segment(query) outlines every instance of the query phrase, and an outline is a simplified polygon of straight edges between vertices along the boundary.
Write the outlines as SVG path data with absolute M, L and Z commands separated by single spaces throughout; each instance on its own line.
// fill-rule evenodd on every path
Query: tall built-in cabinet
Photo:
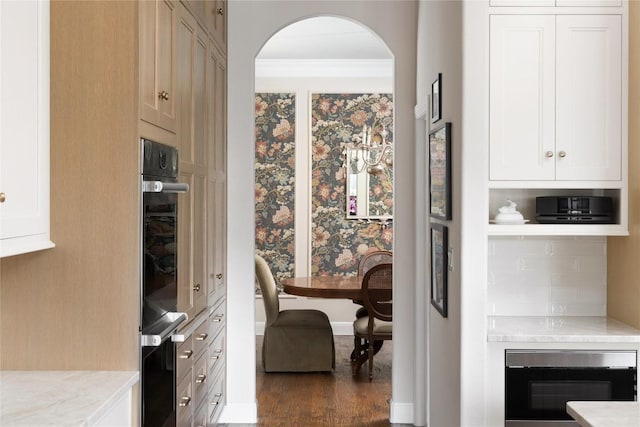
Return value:
M 50 237 L 49 198 L 50 187 L 49 164 L 49 1 L 33 2 L 0 2 L 0 62 L 2 69 L 0 76 L 0 257 L 11 256 L 53 247 Z
M 181 328 L 177 350 L 176 388 L 177 426 L 204 426 L 215 423 L 224 404 L 226 300 L 225 296 L 226 204 L 226 124 L 226 19 L 223 6 L 219 1 L 179 1 L 158 0 L 151 2 L 141 2 L 140 75 L 149 77 L 140 86 L 141 136 L 176 146 L 179 151 L 179 181 L 190 184 L 190 192 L 179 195 L 178 252 L 178 310 L 188 314 L 188 324 Z
M 514 200 L 529 223 L 518 225 L 489 225 L 489 233 L 493 235 L 533 235 L 552 234 L 575 235 L 627 235 L 627 57 L 627 5 L 619 1 L 537 0 L 512 1 L 508 0 L 492 0 L 490 4 L 489 91 L 489 220 L 494 217 L 507 200 Z M 614 202 L 615 224 L 536 224 L 535 200 L 536 196 L 570 196 L 610 196 Z

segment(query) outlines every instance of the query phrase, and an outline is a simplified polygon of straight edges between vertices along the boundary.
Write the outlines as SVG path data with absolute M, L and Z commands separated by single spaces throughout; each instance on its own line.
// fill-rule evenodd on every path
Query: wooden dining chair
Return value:
M 390 262 L 373 266 L 365 274 L 362 281 L 362 302 L 367 312 L 367 316 L 355 319 L 353 326 L 355 339 L 364 339 L 368 344 L 366 354 L 368 361 L 369 382 L 373 377 L 373 367 L 374 345 L 375 341 L 392 340 L 392 285 L 393 267 Z M 356 375 L 361 362 L 357 359 L 352 361 L 352 375 Z
M 384 250 L 374 250 L 364 255 L 360 261 L 358 267 L 358 276 L 362 278 L 368 270 L 375 265 L 385 263 L 392 263 L 393 255 L 392 251 Z
M 373 266 L 384 263 L 392 263 L 393 257 L 393 253 L 388 250 L 382 250 L 376 249 L 364 255 L 361 259 L 358 266 L 358 276 L 361 280 L 366 272 Z M 354 350 L 352 351 L 351 358 L 352 361 L 360 357 L 368 346 L 367 341 L 354 336 Z M 355 314 L 356 319 L 366 316 L 367 312 L 365 307 L 359 307 Z M 377 341 L 374 346 L 376 354 L 382 346 L 382 341 Z M 353 300 L 354 303 L 362 306 L 362 302 L 358 300 Z
M 262 361 L 265 372 L 309 372 L 332 371 L 335 367 L 335 348 L 332 328 L 327 315 L 322 311 L 311 309 L 293 309 L 280 311 L 278 295 L 275 280 L 267 263 L 261 256 L 255 254 L 255 267 L 256 277 L 260 287 L 265 310 L 266 318 L 262 352 Z

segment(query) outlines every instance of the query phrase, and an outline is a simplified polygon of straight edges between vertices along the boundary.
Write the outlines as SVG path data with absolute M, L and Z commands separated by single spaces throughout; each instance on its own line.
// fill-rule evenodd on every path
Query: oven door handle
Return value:
M 141 335 L 141 345 L 144 347 L 155 347 L 159 346 L 169 337 L 173 335 L 181 324 L 186 321 L 188 317 L 186 313 L 177 312 L 173 313 L 168 313 L 171 317 L 171 323 L 166 325 L 163 329 L 156 334 L 145 334 Z
M 187 193 L 189 190 L 189 184 L 183 183 L 171 183 L 159 181 L 143 181 L 142 186 L 142 192 L 161 193 Z

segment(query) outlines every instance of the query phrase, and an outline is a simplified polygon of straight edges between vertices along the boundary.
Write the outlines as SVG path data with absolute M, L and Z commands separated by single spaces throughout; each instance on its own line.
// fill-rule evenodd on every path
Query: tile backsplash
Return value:
M 606 256 L 607 242 L 605 237 L 525 237 L 491 237 L 488 243 L 488 315 L 524 316 L 606 316 L 606 276 L 607 260 Z

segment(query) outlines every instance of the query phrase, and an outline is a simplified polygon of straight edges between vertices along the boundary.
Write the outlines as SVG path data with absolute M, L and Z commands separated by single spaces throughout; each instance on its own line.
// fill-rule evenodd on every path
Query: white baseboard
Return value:
M 223 408 L 217 423 L 224 424 L 257 424 L 257 403 L 252 404 L 242 403 L 232 404 L 234 403 L 227 403 Z
M 413 417 L 414 407 L 413 403 L 397 403 L 391 400 L 390 405 L 390 422 L 400 424 L 413 424 Z
M 353 336 L 353 322 L 331 322 L 331 326 L 333 331 L 333 334 L 338 336 L 343 335 Z M 264 328 L 265 322 L 256 322 L 255 327 L 256 335 L 264 335 Z

